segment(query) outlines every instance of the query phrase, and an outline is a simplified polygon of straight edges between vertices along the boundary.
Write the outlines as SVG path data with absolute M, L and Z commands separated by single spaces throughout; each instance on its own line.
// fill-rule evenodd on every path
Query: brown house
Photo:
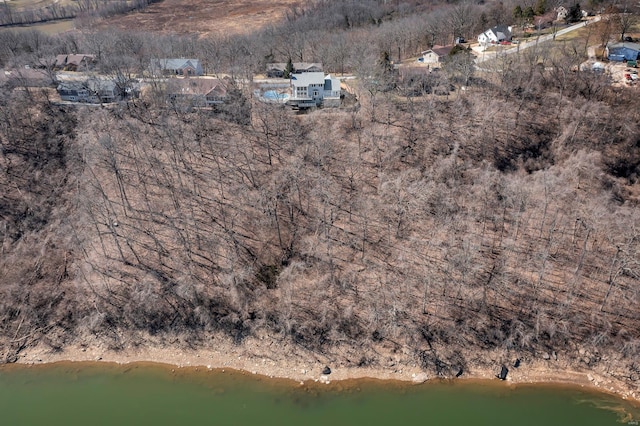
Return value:
M 71 54 L 67 55 L 57 55 L 57 56 L 52 67 L 56 70 L 73 71 L 80 71 L 89 69 L 95 64 L 96 60 L 94 55 L 86 54 Z
M 322 63 L 315 63 L 295 62 L 292 63 L 292 67 L 291 74 L 297 74 L 309 72 L 323 72 L 323 67 Z M 283 78 L 287 64 L 285 63 L 268 63 L 267 66 L 267 77 L 272 78 Z
M 198 107 L 211 106 L 224 103 L 227 97 L 227 90 L 225 84 L 220 79 L 206 78 L 192 78 L 188 79 L 169 79 L 167 82 L 166 93 L 170 102 L 188 107 Z

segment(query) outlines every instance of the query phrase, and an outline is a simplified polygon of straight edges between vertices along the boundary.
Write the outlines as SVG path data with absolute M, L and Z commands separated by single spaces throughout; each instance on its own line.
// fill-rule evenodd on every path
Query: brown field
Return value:
M 47 23 L 39 24 L 26 25 L 22 26 L 0 27 L 0 32 L 5 31 L 21 32 L 28 31 L 36 30 L 49 35 L 53 35 L 63 33 L 75 29 L 74 19 L 65 19 L 63 20 L 58 20 Z
M 227 0 L 186 2 L 182 0 L 167 0 L 151 5 L 143 11 L 107 19 L 100 23 L 98 27 L 128 30 L 133 29 L 144 31 L 184 34 L 238 34 L 258 29 L 281 20 L 291 7 L 299 4 L 300 0 L 281 0 L 277 1 L 257 0 L 249 0 L 231 1 Z

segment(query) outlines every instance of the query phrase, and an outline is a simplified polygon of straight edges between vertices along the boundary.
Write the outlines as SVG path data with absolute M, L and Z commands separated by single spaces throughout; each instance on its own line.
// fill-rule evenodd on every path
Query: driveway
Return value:
M 499 56 L 517 53 L 530 47 L 555 39 L 555 37 L 563 35 L 581 28 L 589 24 L 596 22 L 600 20 L 600 16 L 597 16 L 588 21 L 584 21 L 558 31 L 554 34 L 548 34 L 536 37 L 535 39 L 523 41 L 511 48 L 499 51 L 489 52 L 485 52 L 477 49 L 473 49 L 478 55 L 475 60 L 476 64 L 479 64 L 488 60 L 494 59 Z

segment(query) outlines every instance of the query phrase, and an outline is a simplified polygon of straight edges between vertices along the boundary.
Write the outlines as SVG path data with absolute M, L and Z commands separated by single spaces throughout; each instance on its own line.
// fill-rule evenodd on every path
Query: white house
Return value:
M 560 6 L 555 9 L 555 10 L 557 14 L 557 20 L 564 20 L 568 15 L 568 11 L 564 6 Z
M 329 75 L 325 76 L 323 72 L 305 72 L 292 74 L 290 80 L 290 86 L 291 94 L 286 104 L 294 107 L 303 108 L 316 107 L 322 105 L 326 106 L 339 104 L 341 92 L 339 79 L 334 78 Z
M 485 46 L 489 44 L 495 44 L 499 43 L 503 41 L 510 41 L 512 37 L 511 31 L 512 27 L 504 25 L 499 25 L 487 30 L 478 36 L 478 41 L 481 45 Z
M 422 56 L 418 60 L 418 62 L 429 64 L 436 64 L 444 61 L 444 60 L 449 54 L 453 48 L 453 46 L 439 46 L 435 45 L 432 49 L 422 52 Z

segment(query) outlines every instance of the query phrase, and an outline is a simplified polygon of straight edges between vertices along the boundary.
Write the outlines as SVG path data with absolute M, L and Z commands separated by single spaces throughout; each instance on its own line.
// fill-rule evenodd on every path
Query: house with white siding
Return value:
M 485 46 L 492 44 L 498 44 L 504 41 L 510 41 L 512 37 L 512 32 L 511 34 L 512 27 L 504 25 L 499 25 L 494 27 L 487 30 L 478 36 L 478 41 L 480 45 Z
M 340 80 L 329 75 L 325 76 L 323 72 L 305 72 L 292 74 L 290 80 L 290 88 L 291 94 L 286 104 L 298 108 L 304 108 L 317 107 L 322 105 L 327 106 L 334 106 L 339 105 L 341 93 L 340 84 Z

